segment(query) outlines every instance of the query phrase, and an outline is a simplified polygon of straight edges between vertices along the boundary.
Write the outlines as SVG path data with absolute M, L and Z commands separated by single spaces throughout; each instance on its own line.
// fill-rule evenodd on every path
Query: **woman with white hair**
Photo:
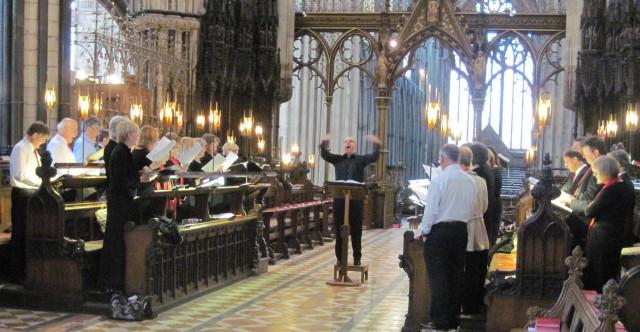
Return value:
M 622 182 L 619 177 L 619 166 L 617 160 L 609 156 L 602 156 L 597 158 L 592 166 L 593 172 L 599 184 L 604 186 L 585 210 L 586 217 L 591 219 L 586 244 L 586 256 L 589 262 L 583 278 L 585 289 L 595 290 L 601 293 L 603 285 L 610 279 L 616 279 L 619 274 L 620 253 L 623 246 L 624 226 L 626 215 L 633 211 L 634 191 Z
M 138 125 L 128 119 L 118 123 L 114 135 L 118 142 L 111 153 L 108 172 L 114 181 L 110 181 L 107 190 L 108 194 L 107 207 L 107 222 L 102 251 L 100 275 L 100 284 L 108 290 L 115 291 L 124 291 L 125 254 L 124 231 L 124 224 L 133 219 L 133 214 L 136 210 L 134 200 L 140 181 L 140 176 L 135 166 L 131 150 L 137 143 L 140 131 Z

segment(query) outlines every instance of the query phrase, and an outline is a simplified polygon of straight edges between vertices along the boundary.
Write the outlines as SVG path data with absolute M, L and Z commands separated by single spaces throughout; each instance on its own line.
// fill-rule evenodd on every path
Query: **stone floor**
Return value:
M 369 281 L 359 287 L 330 287 L 325 282 L 332 278 L 334 258 L 332 243 L 310 250 L 269 267 L 269 273 L 247 279 L 162 313 L 156 319 L 140 322 L 128 322 L 111 320 L 104 316 L 35 311 L 0 308 L 0 330 L 91 331 L 279 331 L 400 331 L 407 309 L 408 279 L 403 270 L 398 267 L 398 256 L 402 250 L 402 236 L 404 229 L 364 231 L 363 240 L 363 263 L 370 265 Z

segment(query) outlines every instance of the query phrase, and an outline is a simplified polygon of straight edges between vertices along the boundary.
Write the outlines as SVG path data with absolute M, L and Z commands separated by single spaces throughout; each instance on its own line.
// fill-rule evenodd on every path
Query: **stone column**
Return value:
M 333 95 L 328 95 L 328 93 L 325 97 L 326 111 L 326 133 L 330 133 L 331 129 L 331 117 L 333 101 Z M 329 170 L 328 163 L 325 162 L 324 176 L 324 180 L 327 181 L 329 177 Z
M 472 89 L 472 104 L 474 111 L 474 140 L 478 139 L 482 130 L 482 115 L 485 102 L 485 88 L 479 89 Z
M 378 96 L 376 99 L 376 111 L 377 123 L 377 135 L 382 140 L 382 144 L 380 152 L 380 156 L 376 164 L 376 177 L 383 188 L 384 186 L 384 176 L 388 158 L 387 139 L 387 128 L 388 112 L 391 98 L 387 96 Z
M 57 116 L 58 120 L 64 117 L 70 116 L 71 110 L 71 81 L 72 81 L 70 65 L 71 57 L 71 0 L 60 0 L 59 5 L 59 30 L 58 48 L 59 52 L 57 53 L 58 61 L 57 60 L 58 84 L 57 91 L 58 97 Z
M 12 39 L 10 49 L 11 54 L 10 73 L 9 81 L 7 83 L 10 87 L 10 93 L 7 108 L 9 111 L 8 117 L 10 125 L 8 132 L 8 144 L 16 144 L 23 137 L 24 82 L 25 36 L 25 0 L 13 0 L 11 20 L 11 27 Z

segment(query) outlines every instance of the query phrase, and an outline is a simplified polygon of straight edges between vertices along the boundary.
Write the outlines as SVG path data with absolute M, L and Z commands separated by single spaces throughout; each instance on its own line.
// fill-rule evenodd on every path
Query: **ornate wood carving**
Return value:
M 266 136 L 270 135 L 273 106 L 279 94 L 278 90 L 279 66 L 277 47 L 277 27 L 278 17 L 276 0 L 216 0 L 207 2 L 207 10 L 202 19 L 200 56 L 198 68 L 198 91 L 201 109 L 207 109 L 210 104 L 218 103 L 222 112 L 222 133 L 235 129 L 245 110 L 253 109 L 256 121 L 262 123 Z M 270 150 L 267 146 L 266 151 Z
M 399 12 L 393 12 L 383 15 L 375 13 L 297 13 L 295 24 L 297 30 L 304 29 L 312 29 L 322 31 L 342 31 L 354 28 L 369 31 L 377 31 L 386 19 L 393 26 L 397 26 L 402 23 L 402 19 L 409 13 Z M 460 18 L 469 28 L 474 29 L 480 28 L 494 30 L 515 30 L 549 32 L 556 32 L 565 31 L 566 27 L 566 15 L 524 15 L 520 14 L 513 16 L 498 14 L 456 13 L 456 16 Z

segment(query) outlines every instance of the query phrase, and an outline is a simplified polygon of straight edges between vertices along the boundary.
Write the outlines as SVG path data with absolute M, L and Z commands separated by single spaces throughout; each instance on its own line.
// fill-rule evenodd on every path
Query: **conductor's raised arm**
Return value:
M 329 151 L 329 141 L 330 135 L 326 134 L 323 138 L 321 143 L 319 147 L 321 152 L 321 157 L 326 161 L 333 164 L 334 163 L 339 160 L 341 156 L 340 155 L 334 154 Z

